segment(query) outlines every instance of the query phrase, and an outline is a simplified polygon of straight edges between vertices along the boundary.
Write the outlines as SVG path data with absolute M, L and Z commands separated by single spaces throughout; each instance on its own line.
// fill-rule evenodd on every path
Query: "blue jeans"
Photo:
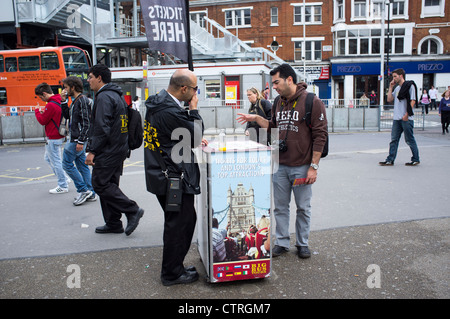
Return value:
M 391 139 L 389 151 L 389 154 L 386 160 L 394 162 L 397 155 L 398 146 L 400 138 L 402 133 L 404 133 L 405 141 L 410 148 L 412 153 L 411 161 L 420 162 L 419 156 L 419 152 L 413 132 L 414 125 L 414 121 L 412 120 L 405 121 L 401 120 L 394 120 L 391 133 Z
M 64 149 L 63 160 L 62 166 L 65 171 L 73 181 L 78 193 L 85 192 L 89 190 L 93 191 L 91 179 L 91 174 L 90 170 L 88 166 L 85 162 L 86 157 L 85 152 L 86 145 L 84 145 L 83 150 L 77 152 L 76 150 L 77 142 L 67 142 Z
M 284 165 L 280 165 L 278 170 L 272 177 L 274 197 L 274 214 L 276 222 L 276 228 L 275 232 L 276 236 L 275 244 L 282 247 L 289 248 L 290 242 L 289 222 L 290 210 L 289 206 L 293 191 L 296 207 L 297 207 L 295 228 L 296 232 L 296 246 L 308 246 L 308 242 L 310 230 L 311 204 L 312 192 L 312 185 L 301 184 L 303 185 L 293 186 L 294 180 L 298 178 L 305 178 L 310 165 L 306 165 L 295 167 L 291 167 Z
M 58 181 L 58 186 L 64 188 L 68 187 L 65 174 L 62 166 L 61 153 L 61 148 L 64 141 L 64 137 L 60 139 L 47 139 L 45 149 L 45 153 L 44 158 L 48 163 L 57 177 Z

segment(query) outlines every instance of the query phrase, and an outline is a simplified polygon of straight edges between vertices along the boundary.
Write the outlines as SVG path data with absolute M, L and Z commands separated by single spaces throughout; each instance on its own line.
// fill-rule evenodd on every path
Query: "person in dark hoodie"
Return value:
M 119 181 L 123 171 L 123 163 L 128 153 L 128 131 L 127 122 L 128 106 L 124 100 L 121 88 L 111 82 L 111 71 L 104 65 L 98 64 L 89 69 L 88 81 L 92 90 L 96 93 L 92 113 L 92 125 L 87 149 L 86 164 L 93 166 L 92 175 L 92 186 L 100 199 L 105 225 L 96 228 L 95 233 L 124 233 L 121 218 L 123 212 L 126 216 L 128 221 L 125 233 L 128 237 L 137 227 L 140 219 L 144 215 L 144 210 L 138 206 L 136 202 L 128 198 L 119 187 Z
M 197 93 L 197 78 L 193 72 L 185 69 L 174 71 L 167 90 L 162 90 L 157 94 L 149 97 L 145 103 L 147 109 L 144 128 L 144 162 L 147 190 L 156 195 L 163 210 L 165 218 L 163 240 L 164 245 L 161 275 L 161 282 L 166 286 L 195 282 L 199 276 L 194 267 L 184 267 L 184 259 L 189 250 L 193 236 L 197 217 L 194 205 L 194 195 L 200 193 L 200 172 L 192 149 L 201 144 L 204 127 L 202 119 L 197 109 L 198 98 Z M 168 177 L 175 177 L 180 178 L 182 196 L 178 211 L 174 212 L 166 208 L 166 202 L 168 195 Z M 189 102 L 189 110 L 185 109 L 182 102 Z
M 390 83 L 387 98 L 388 103 L 394 102 L 394 111 L 391 135 L 391 141 L 389 147 L 389 153 L 385 161 L 378 163 L 382 166 L 393 166 L 397 155 L 397 152 L 401 134 L 404 133 L 406 143 L 410 147 L 412 154 L 411 161 L 404 164 L 407 166 L 415 166 L 420 164 L 419 151 L 414 135 L 414 115 L 413 110 L 417 100 L 417 88 L 414 81 L 405 81 L 405 71 L 402 69 L 397 69 L 392 72 L 393 79 Z
M 296 227 L 296 242 L 298 257 L 308 259 L 311 255 L 308 245 L 310 226 L 312 186 L 317 180 L 318 165 L 328 136 L 325 106 L 318 97 L 314 96 L 311 114 L 311 128 L 307 126 L 304 120 L 305 114 L 305 102 L 308 94 L 306 90 L 307 84 L 303 82 L 297 84 L 296 73 L 289 64 L 282 64 L 271 71 L 273 87 L 279 94 L 280 98 L 274 101 L 271 120 L 267 120 L 258 115 L 246 114 L 239 113 L 238 122 L 243 123 L 255 121 L 262 127 L 271 130 L 277 128 L 279 132 L 279 140 L 286 140 L 287 150 L 283 152 L 279 150 L 279 167 L 273 176 L 274 206 L 274 214 L 276 222 L 276 238 L 274 247 L 271 256 L 276 257 L 288 251 L 290 246 L 289 219 L 290 212 L 289 205 L 293 191 L 297 208 Z

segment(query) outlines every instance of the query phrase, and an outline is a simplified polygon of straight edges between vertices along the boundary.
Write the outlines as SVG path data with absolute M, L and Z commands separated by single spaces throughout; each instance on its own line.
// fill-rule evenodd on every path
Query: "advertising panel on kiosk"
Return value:
M 198 208 L 199 220 L 199 250 L 209 278 L 209 282 L 219 282 L 263 278 L 270 276 L 271 261 L 270 246 L 271 206 L 271 148 L 252 141 L 232 141 L 226 143 L 226 151 L 218 151 L 219 147 L 213 143 L 202 149 L 202 155 L 205 162 L 200 165 L 202 172 L 202 191 L 206 204 Z

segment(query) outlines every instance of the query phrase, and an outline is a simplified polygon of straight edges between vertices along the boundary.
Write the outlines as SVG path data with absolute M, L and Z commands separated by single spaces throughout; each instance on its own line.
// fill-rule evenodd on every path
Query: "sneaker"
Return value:
M 277 257 L 289 251 L 289 249 L 281 246 L 275 245 L 272 251 L 272 257 Z
M 68 192 L 68 188 L 63 188 L 59 186 L 55 187 L 57 188 L 51 189 L 50 188 L 49 193 L 53 194 L 57 194 L 66 193 Z
M 420 164 L 420 161 L 413 161 L 405 163 L 406 166 L 415 166 Z
M 92 191 L 88 190 L 89 191 L 79 193 L 78 197 L 77 197 L 73 203 L 76 206 L 83 204 L 87 199 L 89 197 L 92 195 Z
M 310 258 L 311 256 L 310 250 L 309 250 L 308 246 L 299 246 L 298 248 L 297 246 L 298 253 L 298 257 L 303 259 Z
M 379 165 L 382 166 L 393 166 L 394 164 L 394 162 L 392 161 L 386 161 L 382 162 L 379 162 Z
M 93 202 L 97 200 L 98 199 L 98 195 L 94 193 L 92 193 L 92 195 L 87 198 L 86 201 Z

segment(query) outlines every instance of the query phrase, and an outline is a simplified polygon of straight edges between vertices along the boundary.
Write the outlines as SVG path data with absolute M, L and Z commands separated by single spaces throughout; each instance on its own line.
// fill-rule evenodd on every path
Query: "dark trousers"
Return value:
M 195 228 L 197 218 L 194 203 L 194 195 L 188 194 L 183 194 L 181 210 L 180 212 L 169 212 L 165 211 L 166 195 L 157 195 L 158 200 L 164 212 L 165 218 L 163 240 L 164 245 L 163 250 L 163 255 L 161 277 L 166 280 L 175 280 L 185 272 L 183 263 L 191 244 Z
M 123 163 L 118 166 L 112 167 L 93 167 L 92 176 L 92 185 L 95 191 L 99 196 L 103 215 L 106 225 L 112 228 L 118 228 L 122 227 L 121 217 L 123 212 L 127 215 L 136 213 L 139 208 L 135 201 L 130 199 L 120 190 L 119 186 L 120 176 L 122 175 L 123 167 Z

